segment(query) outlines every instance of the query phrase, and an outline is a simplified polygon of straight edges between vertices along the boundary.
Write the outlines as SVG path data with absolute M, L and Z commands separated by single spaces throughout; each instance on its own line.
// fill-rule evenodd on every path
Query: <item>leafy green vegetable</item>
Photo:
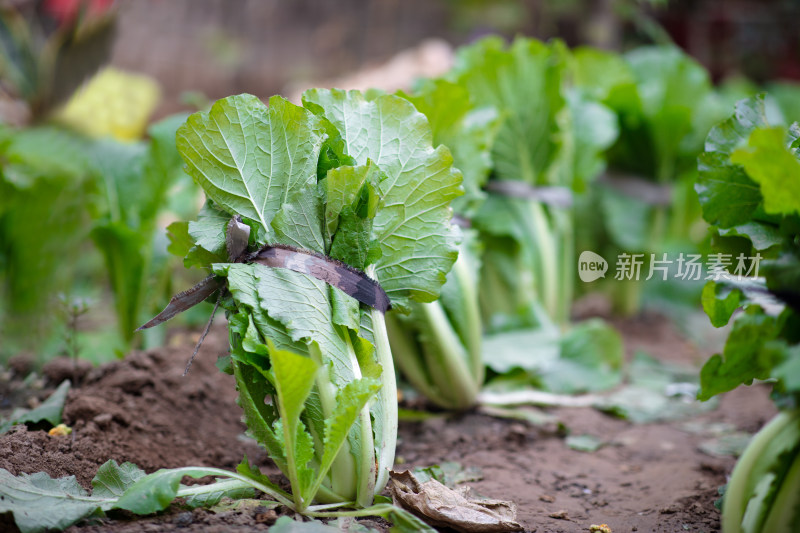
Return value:
M 581 91 L 612 109 L 619 123 L 619 137 L 607 151 L 608 168 L 606 177 L 593 184 L 590 197 L 580 211 L 578 240 L 582 247 L 599 253 L 605 257 L 616 257 L 621 253 L 643 253 L 646 262 L 652 254 L 672 250 L 697 251 L 706 233 L 696 231 L 701 212 L 692 188 L 697 171 L 696 158 L 702 149 L 702 142 L 712 125 L 725 117 L 728 111 L 720 103 L 721 98 L 712 88 L 708 73 L 693 59 L 674 46 L 649 46 L 635 49 L 622 56 L 590 49 L 577 49 L 577 84 Z M 638 312 L 641 307 L 643 291 L 655 292 L 653 285 L 635 280 L 609 279 L 602 283 L 610 292 L 617 311 L 627 314 Z M 691 286 L 683 281 L 681 290 L 663 291 L 657 296 L 677 299 Z M 691 301 L 700 295 L 697 287 Z
M 30 410 L 15 410 L 8 421 L 0 424 L 0 434 L 4 433 L 15 425 L 23 423 L 35 423 L 45 420 L 53 426 L 60 424 L 64 404 L 71 385 L 70 380 L 64 380 L 57 388 L 42 404 L 37 407 Z
M 104 257 L 113 293 L 120 337 L 123 341 L 121 353 L 125 353 L 132 342 L 136 328 L 142 323 L 144 313 L 150 313 L 164 301 L 149 302 L 155 294 L 163 294 L 166 277 L 160 276 L 161 291 L 151 289 L 148 284 L 154 272 L 165 271 L 167 257 L 158 253 L 153 241 L 156 235 L 158 216 L 167 206 L 171 189 L 183 179 L 181 160 L 174 146 L 175 130 L 185 119 L 185 115 L 175 115 L 149 127 L 150 142 L 123 144 L 109 140 L 99 141 L 93 149 L 95 171 L 102 179 L 103 201 L 100 206 L 98 219 L 91 233 L 93 241 Z
M 800 184 L 800 161 L 793 149 L 796 127 L 788 131 L 770 125 L 763 95 L 738 102 L 735 115 L 710 131 L 705 153 L 699 158 L 700 175 L 696 186 L 706 219 L 721 233 L 735 227 L 735 235 L 749 240 L 752 255 L 764 253 L 758 266 L 767 283 L 759 285 L 728 282 L 709 284 L 704 291 L 704 308 L 716 327 L 726 324 L 737 307 L 743 306 L 746 311 L 736 316 L 723 353 L 715 355 L 706 363 L 701 374 L 702 389 L 699 397 L 703 399 L 753 381 L 771 377 L 774 368 L 793 359 L 793 346 L 800 342 L 794 330 L 798 321 L 796 272 L 800 272 L 800 252 L 797 241 L 800 230 L 800 212 L 793 201 L 792 188 Z M 785 386 L 780 380 L 777 388 L 791 395 L 800 393 L 799 389 Z M 764 298 L 767 290 L 784 303 Z M 764 246 L 765 235 L 769 235 L 769 246 Z
M 558 187 L 561 195 L 582 191 L 603 167 L 598 155 L 616 139 L 616 120 L 608 109 L 570 86 L 570 55 L 561 42 L 545 44 L 535 40 L 518 38 L 507 49 L 500 38 L 487 38 L 459 50 L 455 67 L 448 77 L 455 83 L 464 86 L 474 101 L 495 107 L 504 118 L 492 148 L 492 180 L 522 182 L 532 187 Z M 570 208 L 545 204 L 540 201 L 490 194 L 473 219 L 474 226 L 480 230 L 485 248 L 481 278 L 481 308 L 488 331 L 539 326 L 543 313 L 561 325 L 567 322 L 572 297 L 574 278 L 573 244 L 574 240 L 573 214 Z
M 11 353 L 13 348 L 39 351 L 57 323 L 57 314 L 49 311 L 54 302 L 54 294 L 71 286 L 76 278 L 84 274 L 86 267 L 81 261 L 86 254 L 80 245 L 85 238 L 85 227 L 88 223 L 86 205 L 90 203 L 92 176 L 88 155 L 89 142 L 64 130 L 44 126 L 24 129 L 13 129 L 0 126 L 0 254 L 0 271 L 2 275 L 0 286 L 3 350 Z
M 443 287 L 440 300 L 427 303 L 411 303 L 409 314 L 391 313 L 387 318 L 388 334 L 397 366 L 410 382 L 430 400 L 441 407 L 452 409 L 465 409 L 473 406 L 484 377 L 484 367 L 481 357 L 481 336 L 483 328 L 478 302 L 481 245 L 474 230 L 465 230 L 458 258 Z M 479 106 L 463 85 L 440 79 L 426 81 L 412 94 L 402 94 L 430 121 L 434 144 L 445 144 L 452 150 L 454 163 L 463 172 L 465 195 L 454 200 L 453 209 L 463 219 L 473 216 L 485 198 L 482 188 L 492 167 L 491 149 L 501 121 L 497 110 L 489 106 Z
M 722 523 L 725 532 L 762 532 L 796 529 L 799 518 L 797 512 L 800 489 L 800 381 L 796 377 L 800 356 L 800 284 L 800 206 L 796 197 L 800 187 L 800 155 L 797 143 L 800 131 L 796 123 L 788 130 L 772 124 L 763 94 L 737 102 L 735 114 L 710 132 L 705 151 L 699 160 L 700 176 L 696 187 L 706 218 L 720 235 L 735 236 L 744 241 L 762 278 L 743 280 L 731 275 L 717 284 L 711 283 L 704 291 L 703 306 L 716 327 L 733 321 L 723 352 L 710 358 L 701 370 L 701 400 L 758 379 L 774 380 L 773 396 L 783 410 L 751 440 L 734 469 L 723 500 Z M 744 311 L 734 314 L 739 306 Z
M 307 274 L 255 264 L 231 263 L 224 253 L 226 220 L 237 214 L 251 227 L 255 245 L 284 244 L 341 261 L 379 282 L 395 308 L 435 300 L 456 257 L 459 233 L 450 223 L 449 202 L 460 194 L 461 174 L 452 168 L 452 158 L 446 147 L 433 148 L 428 122 L 408 101 L 393 95 L 363 95 L 355 91 L 311 90 L 304 94 L 302 108 L 279 97 L 271 97 L 268 108 L 248 94 L 217 101 L 209 112 L 194 114 L 178 132 L 178 147 L 190 174 L 206 191 L 209 201 L 197 222 L 175 227 L 174 250 L 187 252 L 186 265 L 203 265 L 227 280 L 227 293 L 222 305 L 228 310 L 232 352 L 231 363 L 250 432 L 266 449 L 291 481 L 293 509 L 307 513 L 313 500 L 367 508 L 386 483 L 394 455 L 397 421 L 396 387 L 384 316 L 377 310 L 364 308 L 336 287 Z
M 800 412 L 796 409 L 780 413 L 758 433 L 752 439 L 734 468 L 724 496 L 721 520 L 724 532 L 748 532 L 791 531 L 797 524 L 797 509 L 800 484 L 798 473 L 800 461 Z

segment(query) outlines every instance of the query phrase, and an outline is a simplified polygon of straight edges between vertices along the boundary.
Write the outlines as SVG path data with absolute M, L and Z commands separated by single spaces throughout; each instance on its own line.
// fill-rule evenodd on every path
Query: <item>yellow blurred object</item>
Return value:
M 139 140 L 144 134 L 150 117 L 158 104 L 160 97 L 160 89 L 156 81 L 145 75 L 128 73 L 109 67 L 99 72 L 72 96 L 68 102 L 54 115 L 55 120 L 90 137 L 101 137 L 110 136 L 123 141 Z
M 57 437 L 70 435 L 72 432 L 72 428 L 68 427 L 67 425 L 62 423 L 56 426 L 49 430 L 48 435 L 50 436 Z
M 595 524 L 591 525 L 589 529 L 590 533 L 612 533 L 612 531 L 610 527 L 606 524 L 594 525 Z

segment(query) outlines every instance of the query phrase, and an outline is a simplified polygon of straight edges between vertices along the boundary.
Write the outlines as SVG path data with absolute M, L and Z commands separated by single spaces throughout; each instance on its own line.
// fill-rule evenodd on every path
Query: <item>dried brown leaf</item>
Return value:
M 468 489 L 457 492 L 432 479 L 422 483 L 409 471 L 398 472 L 392 471 L 390 475 L 392 496 L 395 504 L 422 518 L 433 526 L 448 527 L 466 533 L 497 533 L 523 530 L 516 520 L 516 507 L 513 502 L 487 499 L 479 499 L 471 495 Z

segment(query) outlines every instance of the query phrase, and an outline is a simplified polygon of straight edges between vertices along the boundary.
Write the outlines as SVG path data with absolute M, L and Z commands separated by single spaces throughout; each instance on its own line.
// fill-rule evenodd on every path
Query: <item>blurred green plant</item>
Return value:
M 622 55 L 586 48 L 575 50 L 576 82 L 584 93 L 613 109 L 618 119 L 620 131 L 619 138 L 607 151 L 608 169 L 605 176 L 596 182 L 581 209 L 579 244 L 581 248 L 599 252 L 607 258 L 616 258 L 620 253 L 641 254 L 644 259 L 640 279 L 606 278 L 605 288 L 610 292 L 616 312 L 634 314 L 640 310 L 651 254 L 696 253 L 707 238 L 693 186 L 696 175 L 696 158 L 702 149 L 704 139 L 711 126 L 725 116 L 725 99 L 713 89 L 707 72 L 701 65 L 673 45 L 640 47 Z M 674 300 L 697 302 L 702 283 L 671 283 L 667 293 Z
M 63 290 L 86 273 L 87 263 L 84 228 L 91 222 L 87 210 L 90 200 L 93 176 L 88 153 L 89 142 L 64 130 L 48 127 L 40 127 L 16 130 L 0 125 L 0 255 L 0 270 L 3 274 L 0 307 L 4 341 L 3 351 L 7 352 L 14 347 L 32 349 L 54 328 L 57 313 L 47 312 L 50 306 L 55 304 L 51 296 Z
M 166 268 L 168 257 L 163 240 L 156 242 L 160 214 L 166 210 L 174 187 L 180 180 L 188 185 L 188 176 L 183 173 L 183 164 L 175 145 L 175 132 L 186 119 L 186 115 L 175 115 L 148 128 L 149 140 L 137 143 L 121 143 L 108 139 L 97 142 L 91 151 L 96 173 L 100 181 L 93 226 L 90 233 L 91 238 L 103 255 L 113 294 L 119 335 L 123 342 L 121 355 L 132 346 L 136 328 L 165 302 L 163 296 L 169 293 L 170 270 Z M 163 330 L 155 330 L 148 335 L 163 335 Z M 153 338 L 148 344 L 158 343 L 158 338 Z
M 97 285 L 106 275 L 110 283 L 117 323 L 118 338 L 113 350 L 120 356 L 137 343 L 133 334 L 142 319 L 162 305 L 171 291 L 166 238 L 161 218 L 168 210 L 185 217 L 195 214 L 196 190 L 184 172 L 174 142 L 175 131 L 186 116 L 174 116 L 150 127 L 148 140 L 134 143 L 121 143 L 111 139 L 91 140 L 64 129 L 48 126 L 25 128 L 0 127 L 0 271 L 3 275 L 1 315 L 5 355 L 24 349 L 53 351 L 53 339 L 60 339 L 64 318 L 48 310 L 57 307 L 56 294 L 61 293 L 77 296 L 87 293 L 87 286 Z M 157 332 L 144 343 L 151 346 L 159 341 Z
M 436 143 L 447 145 L 464 177 L 465 195 L 453 201 L 453 209 L 467 226 L 457 261 L 444 286 L 439 301 L 413 307 L 409 315 L 391 313 L 386 317 L 395 359 L 406 378 L 431 401 L 444 408 L 463 409 L 474 405 L 484 378 L 484 361 L 490 365 L 499 354 L 482 346 L 481 332 L 501 333 L 491 341 L 505 347 L 524 337 L 539 340 L 546 336 L 554 338 L 554 349 L 535 343 L 524 344 L 525 373 L 518 386 L 539 385 L 537 360 L 569 356 L 570 339 L 581 337 L 582 328 L 572 330 L 569 323 L 575 277 L 573 213 L 571 203 L 604 168 L 602 153 L 617 138 L 614 113 L 573 86 L 572 55 L 560 41 L 549 44 L 520 37 L 509 46 L 494 36 L 458 50 L 455 68 L 441 79 L 425 81 L 408 98 L 429 119 Z M 593 328 L 618 342 L 598 343 L 595 365 L 604 366 L 609 361 L 617 379 L 622 352 L 618 334 L 602 323 Z
M 571 87 L 571 54 L 559 40 L 548 44 L 519 37 L 508 47 L 500 38 L 487 38 L 459 50 L 454 68 L 447 77 L 466 88 L 472 98 L 484 105 L 494 106 L 504 117 L 491 152 L 493 168 L 486 188 L 491 192 L 474 217 L 473 224 L 481 233 L 485 248 L 482 273 L 481 304 L 485 324 L 489 331 L 535 326 L 550 321 L 566 327 L 573 298 L 575 277 L 573 210 L 571 206 L 573 196 L 582 192 L 603 168 L 602 153 L 617 137 L 615 117 L 604 105 L 590 100 Z M 531 194 L 508 192 L 510 186 L 528 190 Z
M 479 295 L 482 245 L 475 230 L 462 227 L 463 239 L 459 247 L 458 259 L 448 274 L 439 300 L 428 303 L 411 302 L 409 314 L 390 312 L 385 319 L 395 362 L 408 380 L 430 400 L 439 406 L 450 409 L 467 409 L 474 405 L 484 379 L 481 340 L 483 325 L 480 312 Z M 462 171 L 465 195 L 454 199 L 452 208 L 465 225 L 484 201 L 486 194 L 482 189 L 491 169 L 491 148 L 503 118 L 494 107 L 476 102 L 462 85 L 439 79 L 424 81 L 412 94 L 401 94 L 426 116 L 431 127 L 434 145 L 444 144 L 450 148 L 455 165 Z

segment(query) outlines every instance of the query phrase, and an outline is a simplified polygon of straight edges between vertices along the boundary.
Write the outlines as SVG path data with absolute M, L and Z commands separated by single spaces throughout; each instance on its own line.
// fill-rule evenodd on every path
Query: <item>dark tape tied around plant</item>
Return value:
M 609 187 L 620 193 L 649 205 L 656 206 L 668 206 L 672 204 L 673 188 L 670 184 L 666 184 L 656 183 L 639 176 L 616 174 L 604 174 L 598 178 L 598 183 Z
M 244 262 L 249 263 L 255 263 L 276 268 L 284 268 L 311 276 L 341 290 L 358 301 L 383 313 L 389 310 L 391 306 L 388 296 L 379 283 L 368 277 L 365 273 L 346 264 L 326 256 L 309 251 L 297 249 L 287 245 L 268 245 L 246 258 Z
M 379 283 L 368 277 L 365 273 L 335 259 L 313 252 L 299 249 L 285 245 L 268 245 L 253 253 L 247 255 L 243 251 L 247 241 L 239 239 L 237 245 L 230 244 L 235 240 L 231 235 L 242 231 L 241 222 L 236 223 L 233 219 L 228 227 L 228 252 L 239 251 L 236 257 L 230 257 L 231 262 L 242 263 L 255 263 L 274 268 L 283 268 L 311 276 L 341 290 L 358 301 L 383 313 L 392 307 L 388 296 Z M 138 331 L 156 326 L 168 320 L 205 300 L 225 285 L 224 279 L 211 274 L 191 288 L 172 297 L 165 309 L 152 319 L 137 329 Z
M 564 208 L 570 208 L 573 204 L 573 193 L 569 188 L 560 186 L 547 186 L 535 187 L 523 181 L 511 180 L 491 180 L 485 185 L 485 189 L 489 192 L 503 196 L 514 198 L 537 201 L 550 206 Z

